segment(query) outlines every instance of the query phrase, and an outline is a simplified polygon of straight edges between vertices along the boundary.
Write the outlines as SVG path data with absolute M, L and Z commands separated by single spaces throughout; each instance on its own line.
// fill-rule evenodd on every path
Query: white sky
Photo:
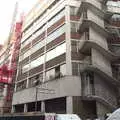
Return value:
M 1 0 L 0 3 L 0 44 L 3 44 L 6 39 L 7 39 L 10 29 L 10 27 L 14 11 L 15 7 L 16 1 L 18 1 L 18 12 L 17 12 L 18 14 L 24 12 L 26 15 L 27 11 L 28 13 L 29 11 L 38 0 Z

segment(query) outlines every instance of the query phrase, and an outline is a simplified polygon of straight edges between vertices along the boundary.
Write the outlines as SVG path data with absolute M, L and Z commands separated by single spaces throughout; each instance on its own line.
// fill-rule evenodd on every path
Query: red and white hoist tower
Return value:
M 6 110 L 6 108 L 10 110 L 11 105 L 5 105 L 8 103 L 12 104 L 12 97 L 14 85 L 17 69 L 17 65 L 19 57 L 20 41 L 21 41 L 22 31 L 21 32 L 22 28 L 23 20 L 23 16 L 21 15 L 22 16 L 20 21 L 18 22 L 16 22 L 16 18 L 17 12 L 18 4 L 16 3 L 14 12 L 12 21 L 9 35 L 8 40 L 8 53 L 5 55 L 10 57 L 8 58 L 7 59 L 8 62 L 4 62 L 6 63 L 4 64 L 0 67 L 0 83 L 4 88 L 3 87 L 4 97 L 4 105 L 3 109 L 5 108 Z

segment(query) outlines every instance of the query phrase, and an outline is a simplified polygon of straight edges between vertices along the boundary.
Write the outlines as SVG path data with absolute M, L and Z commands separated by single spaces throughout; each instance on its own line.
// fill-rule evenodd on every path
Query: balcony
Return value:
M 111 51 L 106 49 L 101 46 L 96 42 L 94 41 L 96 40 L 81 40 L 79 44 L 79 48 L 80 52 L 85 53 L 85 54 L 88 53 L 90 54 L 91 50 L 91 48 L 93 48 L 101 52 L 104 56 L 108 58 L 109 60 L 114 61 L 120 58 L 120 54 L 116 54 L 112 52 Z
M 112 6 L 107 6 L 106 4 L 108 0 L 104 0 L 104 4 L 102 4 L 100 2 L 93 0 L 82 0 L 81 4 L 78 10 L 77 15 L 78 13 L 80 17 L 81 15 L 85 10 L 89 9 L 94 12 L 96 13 L 94 14 L 96 14 L 100 17 L 107 20 L 115 14 L 120 14 L 119 10 L 120 12 L 120 8 Z M 102 5 L 102 7 L 100 6 Z
M 109 35 L 109 31 L 107 30 L 102 26 L 91 19 L 89 18 L 82 18 L 84 19 L 80 20 L 80 23 L 78 27 L 78 31 L 81 33 L 83 33 L 84 32 L 86 28 L 92 27 L 93 28 L 97 31 L 99 31 L 99 33 L 100 33 L 104 36 L 108 37 Z
M 110 12 L 114 14 L 119 14 L 120 16 L 120 7 L 109 5 L 107 5 L 106 11 Z
M 93 0 L 83 0 L 81 3 L 81 4 L 78 10 L 77 15 L 78 13 L 80 17 L 81 15 L 85 10 L 89 9 L 94 12 L 95 12 L 95 14 L 104 19 L 106 19 L 110 17 L 114 14 L 115 11 L 112 10 L 111 12 L 111 10 L 107 8 L 107 6 L 103 4 L 101 8 L 101 3 L 97 1 Z
M 116 100 L 114 95 L 109 92 L 109 95 L 106 90 L 106 92 L 104 92 L 104 88 L 105 87 L 101 86 L 101 84 L 97 84 L 97 82 L 94 82 L 98 80 L 94 77 L 94 72 L 96 71 L 92 71 L 88 70 L 89 71 L 85 71 L 81 73 L 82 85 L 82 99 L 85 100 L 90 100 L 88 101 L 95 100 L 101 102 L 101 103 L 106 105 L 112 108 L 116 108 L 116 102 L 115 102 Z M 103 87 L 103 89 L 101 88 Z M 102 89 L 99 89 L 100 88 Z
M 94 81 L 94 76 L 93 72 L 84 72 L 81 74 L 82 86 L 82 96 L 88 96 L 95 95 Z
M 112 77 L 114 76 L 111 76 L 109 72 L 104 71 L 104 67 L 103 69 L 100 65 L 93 65 L 92 63 L 88 64 L 86 64 L 86 63 L 82 65 L 81 69 L 81 73 L 88 72 L 86 71 L 90 72 L 90 71 L 95 73 L 99 75 L 103 78 L 104 78 L 105 81 L 108 82 L 113 85 L 120 87 L 120 81 L 119 81 L 115 78 Z
M 114 21 L 112 24 L 109 24 L 105 22 L 105 28 L 106 28 L 106 30 L 108 30 L 111 34 L 120 37 L 120 30 L 119 30 L 120 29 L 120 25 L 117 22 L 115 23 Z M 116 24 L 117 23 L 117 24 Z

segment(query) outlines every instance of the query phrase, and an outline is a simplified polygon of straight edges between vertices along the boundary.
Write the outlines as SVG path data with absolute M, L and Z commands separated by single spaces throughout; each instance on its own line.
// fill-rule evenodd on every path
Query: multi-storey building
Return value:
M 29 13 L 26 17 L 23 26 L 21 45 L 19 57 L 19 62 L 17 76 L 15 84 L 15 89 L 13 97 L 12 108 L 12 112 L 24 112 L 39 111 L 44 112 L 67 113 L 76 113 L 85 119 L 88 118 L 101 118 L 106 114 L 117 108 L 118 104 L 119 89 L 120 83 L 117 72 L 119 61 L 119 55 L 115 51 L 119 49 L 119 37 L 118 33 L 119 23 L 119 8 L 111 7 L 108 9 L 107 5 L 109 1 L 105 0 L 40 0 Z M 114 17 L 114 13 L 116 13 L 118 18 Z M 116 70 L 113 70 L 113 66 L 115 66 Z M 111 27 L 116 24 L 116 27 Z

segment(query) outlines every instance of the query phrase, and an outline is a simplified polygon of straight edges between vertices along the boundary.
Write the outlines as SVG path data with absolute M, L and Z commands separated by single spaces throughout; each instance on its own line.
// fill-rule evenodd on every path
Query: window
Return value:
M 17 91 L 25 89 L 26 87 L 27 80 L 17 83 L 17 88 L 16 89 Z
M 30 78 L 29 81 L 29 87 L 37 86 L 38 85 L 42 83 L 43 78 L 43 74 L 40 74 L 36 75 Z
M 56 14 L 52 19 L 49 20 L 48 27 L 49 27 L 59 20 L 60 19 L 65 15 L 65 13 L 64 9 L 58 13 L 57 12 L 57 16 Z
M 37 26 L 36 27 L 37 30 L 33 33 L 33 39 L 37 38 L 39 35 L 43 34 L 43 33 L 45 30 L 45 24 L 43 24 L 40 28 L 39 25 Z M 38 26 L 38 30 L 37 28 Z
M 60 65 L 54 68 L 47 71 L 46 74 L 46 80 L 51 80 L 55 79 L 60 78 L 66 75 L 66 64 L 62 64 L 64 65 Z
M 31 34 L 33 35 L 31 35 L 25 40 L 24 41 L 21 45 L 21 48 L 23 48 L 34 39 L 35 39 L 46 30 L 45 29 L 44 27 L 45 25 L 44 23 L 42 26 L 37 29 L 34 33 Z M 39 40 L 38 39 L 38 41 L 39 41 Z
M 87 72 L 85 75 L 85 79 L 87 82 L 88 80 L 90 84 L 94 84 L 94 76 L 93 72 Z
M 22 73 L 24 73 L 28 71 L 29 69 L 29 64 L 27 64 L 23 66 L 22 69 Z
M 83 93 L 86 95 L 93 94 L 91 95 L 95 94 L 94 83 L 94 73 L 92 72 L 85 72 L 81 74 L 81 76 L 83 84 Z
M 31 50 L 32 52 L 32 54 L 43 47 L 45 44 L 45 40 L 43 40 L 33 46 Z
M 61 76 L 65 76 L 66 74 L 66 64 L 64 64 L 60 66 L 60 68 Z
M 29 70 L 39 66 L 40 65 L 44 63 L 44 55 L 41 56 L 34 60 L 29 64 L 24 65 L 22 69 L 22 73 L 27 72 Z
M 89 40 L 89 29 L 88 27 L 85 31 L 85 40 Z
M 71 6 L 70 11 L 70 15 L 76 15 L 77 13 L 78 8 L 77 8 L 73 6 Z
M 30 63 L 30 69 L 32 69 L 44 63 L 44 55 L 41 56 L 34 60 Z
M 72 63 L 72 74 L 78 76 L 79 74 L 79 63 L 74 63 L 76 62 Z
M 46 57 L 46 61 L 48 61 L 60 55 L 61 55 L 66 52 L 66 43 L 64 43 L 58 46 L 52 50 L 48 52 L 47 51 Z
M 46 72 L 46 80 L 51 80 L 55 78 L 55 69 L 52 69 Z
M 79 42 L 81 41 L 73 41 L 71 42 L 72 52 L 79 52 Z
M 78 22 L 71 22 L 71 31 L 74 32 L 78 32 L 78 28 L 79 24 Z
M 57 66 L 55 69 L 55 78 L 60 78 L 61 75 L 60 70 L 60 66 Z
M 120 54 L 120 45 L 113 45 L 115 44 L 111 45 L 111 46 L 110 50 L 115 53 L 118 54 Z
M 65 25 L 62 26 L 52 33 L 47 37 L 47 44 L 52 41 L 54 40 L 58 37 L 64 33 L 65 33 Z
M 25 39 L 23 43 L 21 45 L 21 50 L 23 48 L 32 41 L 32 35 L 29 36 L 29 37 Z

